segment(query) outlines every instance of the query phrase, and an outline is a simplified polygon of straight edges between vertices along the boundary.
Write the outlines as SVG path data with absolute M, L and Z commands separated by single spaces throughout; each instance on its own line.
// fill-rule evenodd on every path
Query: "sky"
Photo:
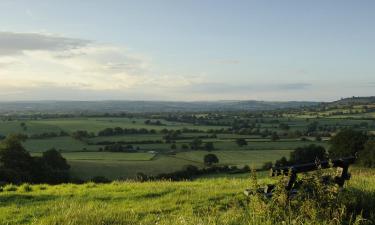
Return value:
M 80 1 L 72 0 L 0 0 L 0 101 L 39 100 L 157 100 L 190 101 L 229 100 L 261 100 L 284 101 L 292 100 L 329 101 L 352 96 L 375 96 L 375 1 L 371 0 L 316 0 L 312 1 L 296 0 L 234 0 L 84 0 Z

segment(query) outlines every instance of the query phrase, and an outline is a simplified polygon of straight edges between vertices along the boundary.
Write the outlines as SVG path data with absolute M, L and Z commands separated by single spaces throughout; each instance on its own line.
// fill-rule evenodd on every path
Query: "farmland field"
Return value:
M 318 118 L 303 118 L 297 115 L 287 114 L 283 117 L 266 116 L 251 118 L 241 117 L 237 115 L 235 120 L 231 115 L 221 114 L 222 119 L 210 118 L 210 114 L 194 114 L 199 121 L 172 119 L 165 115 L 149 115 L 125 117 L 100 117 L 36 118 L 29 118 L 25 116 L 17 119 L 4 117 L 0 122 L 0 137 L 15 133 L 25 134 L 29 137 L 23 144 L 26 149 L 35 155 L 40 155 L 44 152 L 53 148 L 61 152 L 71 166 L 71 174 L 75 177 L 81 179 L 90 179 L 95 176 L 103 176 L 110 179 L 134 178 L 139 173 L 150 175 L 155 175 L 172 172 L 183 169 L 186 165 L 193 165 L 199 168 L 204 168 L 203 158 L 206 154 L 213 153 L 220 159 L 218 165 L 241 166 L 245 165 L 260 168 L 264 162 L 274 162 L 284 156 L 289 157 L 290 151 L 298 147 L 313 144 L 328 148 L 330 136 L 338 129 L 355 126 L 363 130 L 375 130 L 375 122 L 365 118 L 332 118 L 327 116 Z M 196 149 L 192 148 L 191 143 L 195 140 L 201 140 L 201 146 Z M 74 136 L 77 131 L 84 131 L 86 136 L 80 137 Z M 247 143 L 241 146 L 237 144 L 237 139 L 244 139 Z M 119 150 L 112 149 L 116 144 L 121 147 L 123 152 L 111 152 Z M 206 145 L 212 143 L 212 148 L 209 152 L 204 149 Z M 117 130 L 126 129 L 127 133 L 112 133 Z M 306 129 L 315 129 L 314 133 L 308 134 Z M 236 124 L 238 119 L 242 120 L 238 129 Z M 277 138 L 272 141 L 272 134 L 277 134 Z M 102 133 L 110 128 L 110 133 Z

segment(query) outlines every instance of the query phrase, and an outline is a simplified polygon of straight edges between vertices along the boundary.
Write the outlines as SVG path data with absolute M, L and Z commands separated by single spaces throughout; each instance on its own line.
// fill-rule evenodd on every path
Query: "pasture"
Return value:
M 375 205 L 375 171 L 371 170 L 354 169 L 352 179 L 346 187 L 346 195 L 350 202 L 342 198 L 337 199 L 339 208 L 332 209 L 333 212 L 341 212 L 330 216 L 322 216 L 320 208 L 312 202 L 302 202 L 302 207 L 294 210 L 284 210 L 279 211 L 272 205 L 267 205 L 258 201 L 247 199 L 242 192 L 251 185 L 250 179 L 233 178 L 201 179 L 196 181 L 174 182 L 164 181 L 142 182 L 115 182 L 108 184 L 100 184 L 88 183 L 80 185 L 66 184 L 52 186 L 43 184 L 39 185 L 31 185 L 25 184 L 20 186 L 6 185 L 0 193 L 1 206 L 0 211 L 1 224 L 13 225 L 26 224 L 50 225 L 55 224 L 87 225 L 112 224 L 156 224 L 170 225 L 221 224 L 225 225 L 234 224 L 281 224 L 286 218 L 299 224 L 347 224 L 351 217 L 351 224 L 373 224 L 375 217 L 373 209 Z M 268 179 L 259 179 L 260 183 L 268 182 Z M 356 207 L 362 211 L 355 211 Z

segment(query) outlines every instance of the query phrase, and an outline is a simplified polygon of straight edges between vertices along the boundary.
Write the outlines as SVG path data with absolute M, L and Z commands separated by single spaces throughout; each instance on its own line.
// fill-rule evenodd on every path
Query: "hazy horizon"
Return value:
M 310 2 L 293 0 L 283 1 L 183 1 L 162 0 L 154 1 L 59 1 L 55 0 L 47 1 L 5 0 L 0 2 L 0 11 L 4 19 L 0 21 L 0 101 L 71 100 L 92 101 L 115 100 L 140 101 L 212 101 L 235 100 L 280 101 L 332 101 L 351 96 L 373 96 L 375 84 L 375 31 L 371 28 L 375 26 L 374 2 L 369 0 L 359 2 L 351 1 L 316 1 Z

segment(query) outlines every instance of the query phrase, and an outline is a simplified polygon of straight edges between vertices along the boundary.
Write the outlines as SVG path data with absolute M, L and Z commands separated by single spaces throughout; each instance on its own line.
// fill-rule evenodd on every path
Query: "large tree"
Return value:
M 364 148 L 364 146 L 368 139 L 368 136 L 364 133 L 360 131 L 356 131 L 352 129 L 345 129 L 336 134 L 333 138 L 332 136 L 330 143 L 331 145 L 329 149 L 329 156 L 332 158 L 345 157 L 349 156 L 353 156 L 358 152 L 362 151 Z
M 17 183 L 20 181 L 30 182 L 32 179 L 30 172 L 33 166 L 33 162 L 32 158 L 28 152 L 24 149 L 21 143 L 24 137 L 17 135 L 11 135 L 5 139 L 1 144 L 0 149 L 0 175 L 2 180 L 8 182 L 12 182 Z
M 296 148 L 290 155 L 290 163 L 293 164 L 298 164 L 315 162 L 317 160 L 321 160 L 319 161 L 325 160 L 327 159 L 327 155 L 326 151 L 324 147 L 312 144 L 305 146 Z
M 359 153 L 359 162 L 362 166 L 375 168 L 375 141 L 373 140 L 371 140 L 367 142 L 364 147 L 364 150 Z

